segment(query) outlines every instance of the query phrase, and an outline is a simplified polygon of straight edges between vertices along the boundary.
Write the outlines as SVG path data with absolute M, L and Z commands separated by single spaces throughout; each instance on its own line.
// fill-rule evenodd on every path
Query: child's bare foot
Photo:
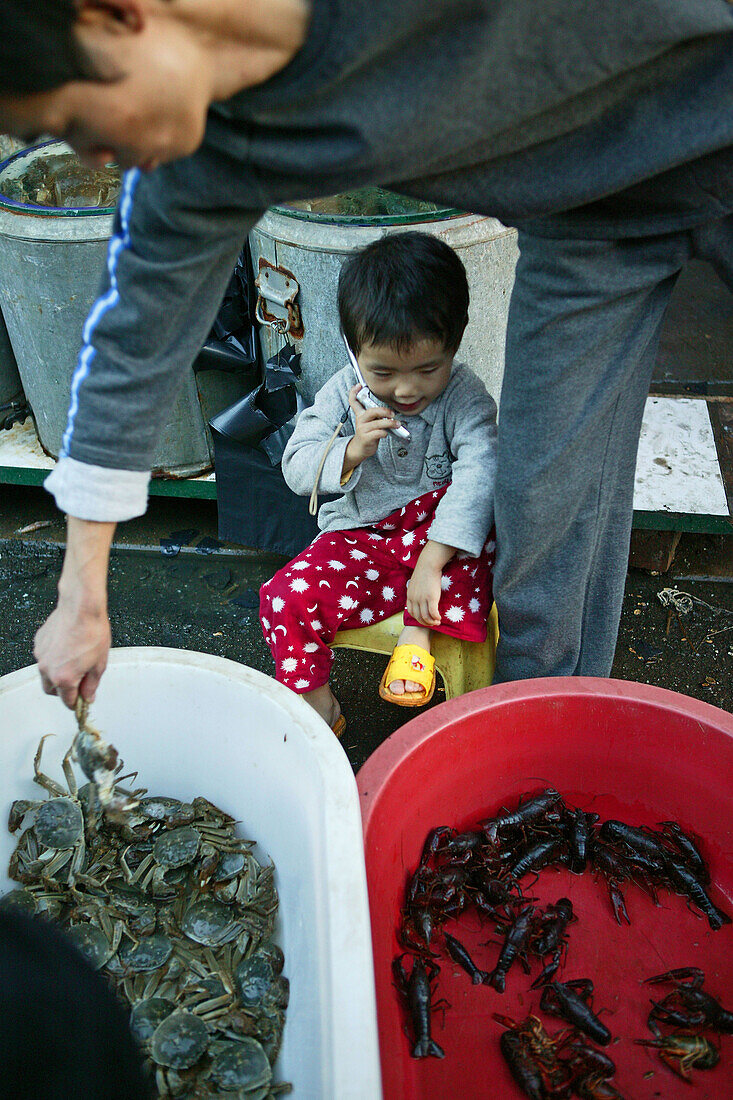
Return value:
M 431 642 L 432 632 L 429 628 L 416 626 L 406 626 L 400 634 L 397 645 L 409 644 L 419 646 L 429 652 L 431 651 Z M 415 693 L 426 694 L 423 686 L 413 681 L 398 679 L 387 685 L 389 690 L 396 695 L 400 695 L 408 693 Z
M 329 726 L 333 727 L 341 714 L 340 704 L 330 689 L 330 685 L 328 683 L 303 695 L 304 700 L 310 704 Z

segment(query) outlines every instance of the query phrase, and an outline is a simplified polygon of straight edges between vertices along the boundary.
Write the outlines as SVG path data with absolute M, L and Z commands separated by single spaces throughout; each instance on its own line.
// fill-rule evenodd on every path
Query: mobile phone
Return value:
M 361 388 L 355 397 L 364 408 L 379 408 L 384 407 L 384 403 L 375 397 L 369 389 L 363 377 L 356 358 L 347 341 L 345 335 L 342 334 L 343 339 L 351 364 Z M 406 442 L 410 441 L 411 437 L 409 431 L 400 423 L 397 428 L 388 429 L 394 436 Z

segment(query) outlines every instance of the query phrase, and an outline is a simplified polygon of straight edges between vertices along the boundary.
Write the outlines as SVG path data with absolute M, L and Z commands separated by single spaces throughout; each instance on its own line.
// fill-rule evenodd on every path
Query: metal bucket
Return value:
M 2 314 L 0 312 L 0 409 L 14 400 L 18 400 L 22 395 L 22 385 L 12 348 Z
M 68 209 L 34 206 L 0 196 L 0 303 L 27 398 L 32 408 L 41 445 L 54 457 L 58 455 L 67 420 L 71 379 L 77 363 L 84 321 L 97 297 L 113 223 L 113 210 L 99 207 Z M 213 447 L 205 419 L 247 392 L 235 376 L 209 370 L 199 377 L 190 370 L 180 388 L 153 457 L 154 472 L 177 477 L 194 476 L 213 466 Z M 0 166 L 0 181 L 21 175 L 38 156 L 72 152 L 68 146 L 60 142 L 46 142 L 14 154 Z
M 22 149 L 27 147 L 27 144 L 11 135 L 0 134 L 0 161 L 3 161 L 14 153 Z
M 469 323 L 456 357 L 476 371 L 498 403 L 504 366 L 504 349 L 509 298 L 518 254 L 515 231 L 492 218 L 435 207 L 390 194 L 387 215 L 338 214 L 283 206 L 270 208 L 249 235 L 255 276 L 264 262 L 292 273 L 300 286 L 297 301 L 302 319 L 302 336 L 292 339 L 302 356 L 301 392 L 309 404 L 326 380 L 347 363 L 340 336 L 337 303 L 337 287 L 340 268 L 347 256 L 382 236 L 412 229 L 440 236 L 458 253 L 467 271 L 470 292 Z M 265 359 L 269 358 L 283 342 L 276 328 L 262 327 L 261 343 Z M 352 206 L 358 205 L 358 193 L 354 193 Z
M 0 420 L 2 420 L 3 407 L 22 399 L 23 394 L 22 385 L 12 347 L 2 313 L 0 313 Z M 24 143 L 10 135 L 0 134 L 0 161 L 4 160 L 12 154 L 25 147 Z

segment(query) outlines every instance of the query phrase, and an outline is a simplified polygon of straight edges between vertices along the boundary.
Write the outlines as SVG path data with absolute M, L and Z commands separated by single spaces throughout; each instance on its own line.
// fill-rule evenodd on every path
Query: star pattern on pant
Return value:
M 406 610 L 406 589 L 445 488 L 402 506 L 371 528 L 329 532 L 327 538 L 320 534 L 305 552 L 282 568 L 261 590 L 261 620 L 264 637 L 274 657 L 277 679 L 296 692 L 309 692 L 327 682 L 333 657 L 331 643 L 339 630 L 369 627 L 403 609 L 407 626 L 416 623 Z M 488 552 L 490 537 L 478 559 L 462 551 L 446 564 L 441 578 L 440 609 L 442 621 L 438 630 L 477 642 L 484 639 L 491 598 L 491 576 Z

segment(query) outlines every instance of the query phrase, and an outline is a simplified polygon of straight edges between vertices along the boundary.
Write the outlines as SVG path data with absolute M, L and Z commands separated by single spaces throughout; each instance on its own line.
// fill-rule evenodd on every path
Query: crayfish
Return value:
M 615 1065 L 608 1055 L 588 1043 L 584 1037 L 572 1029 L 570 1033 L 563 1041 L 561 1045 L 562 1057 L 572 1074 L 575 1087 L 580 1083 L 586 1081 L 607 1080 L 614 1076 L 616 1069 Z
M 710 875 L 696 837 L 674 821 L 664 821 L 655 828 L 612 819 L 600 822 L 598 814 L 567 804 L 556 789 L 548 786 L 537 794 L 523 794 L 514 810 L 502 806 L 499 813 L 460 831 L 443 824 L 429 831 L 417 867 L 408 879 L 398 939 L 414 959 L 410 977 L 395 959 L 395 978 L 410 1003 L 417 1037 L 416 1058 L 430 1053 L 429 1021 L 431 984 L 438 972 L 437 959 L 443 952 L 464 969 L 476 986 L 487 984 L 503 994 L 508 974 L 517 959 L 528 975 L 531 961 L 539 958 L 542 967 L 530 988 L 543 988 L 539 1008 L 566 1021 L 572 1026 L 555 1039 L 537 1030 L 530 1016 L 520 1026 L 509 1023 L 501 1041 L 504 1055 L 527 1095 L 559 1100 L 573 1092 L 590 1100 L 617 1100 L 611 1060 L 580 1038 L 580 1031 L 604 1047 L 611 1041 L 611 1034 L 592 1009 L 593 984 L 589 979 L 561 982 L 555 979 L 567 949 L 569 924 L 577 919 L 569 897 L 541 908 L 530 894 L 524 877 L 558 863 L 579 875 L 589 866 L 605 878 L 616 923 L 631 923 L 623 891 L 628 883 L 636 885 L 657 905 L 662 888 L 679 893 L 706 916 L 713 930 L 732 921 L 708 896 Z M 657 976 L 649 982 L 673 981 L 676 987 L 658 1002 L 653 1001 L 648 1023 L 660 1047 L 686 1066 L 706 1066 L 717 1053 L 701 1033 L 705 1028 L 733 1034 L 733 1015 L 702 989 L 703 973 L 687 968 Z M 469 912 L 491 922 L 503 939 L 493 970 L 488 972 L 475 962 L 463 944 L 444 929 L 447 922 Z M 663 1026 L 676 1029 L 675 1035 L 663 1035 Z M 691 1042 L 695 1037 L 704 1041 L 697 1047 Z
M 532 984 L 531 988 L 536 988 L 553 978 L 560 964 L 563 951 L 566 947 L 567 941 L 566 930 L 569 923 L 574 919 L 572 903 L 566 898 L 561 898 L 553 905 L 549 905 L 545 911 L 537 914 L 530 937 L 529 951 L 543 959 L 550 954 L 552 958 Z
M 545 986 L 540 1003 L 540 1008 L 549 1014 L 560 1016 L 602 1046 L 608 1045 L 611 1040 L 611 1033 L 593 1012 L 590 1003 L 594 986 L 590 979 L 579 979 L 562 983 L 554 981 Z
M 592 826 L 597 822 L 599 815 L 595 813 L 587 813 L 579 809 L 572 811 L 566 808 L 566 831 L 570 852 L 568 866 L 571 872 L 575 874 L 582 874 L 586 868 L 588 855 L 592 834 Z
M 704 971 L 694 967 L 685 967 L 671 970 L 646 980 L 646 984 L 672 983 L 676 987 L 660 1002 L 652 1002 L 652 1010 L 649 1015 L 648 1026 L 658 1038 L 662 1037 L 658 1023 L 685 1029 L 703 1029 L 707 1027 L 720 1033 L 733 1034 L 733 1013 L 723 1008 L 716 999 L 702 989 L 705 978 Z
M 710 898 L 702 884 L 687 864 L 681 861 L 669 860 L 667 864 L 667 880 L 672 889 L 685 896 L 705 914 L 712 930 L 718 930 L 725 924 L 730 924 L 732 919 L 729 915 L 717 907 Z
M 516 811 L 498 816 L 481 823 L 481 827 L 487 836 L 492 842 L 496 841 L 498 834 L 509 829 L 525 826 L 543 819 L 547 821 L 560 821 L 560 815 L 556 808 L 558 803 L 562 801 L 559 792 L 553 788 L 548 788 L 539 795 L 534 797 L 519 805 Z
M 701 1033 L 707 1028 L 722 1033 L 733 1033 L 733 1013 L 723 1008 L 716 999 L 702 989 L 705 978 L 704 972 L 697 967 L 681 967 L 663 973 L 646 980 L 648 984 L 672 984 L 676 987 L 667 994 L 661 1002 L 652 1001 L 652 1008 L 647 1022 L 655 1040 L 635 1040 L 640 1045 L 657 1048 L 660 1057 L 672 1071 L 686 1081 L 690 1080 L 690 1068 L 706 1069 L 713 1068 L 719 1061 L 719 1050 Z M 663 1034 L 660 1024 L 676 1029 L 671 1033 Z
M 534 912 L 534 906 L 526 906 L 519 914 L 508 930 L 504 943 L 495 967 L 490 976 L 489 983 L 499 992 L 505 992 L 506 975 L 518 955 L 524 960 L 525 968 L 529 971 L 524 950 L 524 944 L 530 929 L 532 916 Z
M 630 920 L 621 886 L 625 881 L 632 881 L 649 893 L 654 893 L 654 884 L 649 878 L 649 873 L 653 874 L 657 881 L 661 881 L 663 866 L 661 862 L 654 864 L 647 855 L 643 867 L 639 864 L 640 854 L 633 855 L 626 851 L 618 851 L 595 836 L 590 847 L 590 857 L 592 866 L 605 877 L 608 886 L 609 896 L 617 924 L 621 924 L 621 917 L 630 925 Z
M 571 1079 L 567 1069 L 558 1058 L 556 1041 L 547 1033 L 538 1017 L 530 1015 L 524 1020 L 518 1023 L 509 1017 L 494 1013 L 494 1018 L 507 1029 L 501 1036 L 500 1048 L 515 1080 L 531 1100 L 545 1100 L 549 1097 L 563 1097 L 569 1095 Z
M 590 1075 L 578 1083 L 575 1087 L 578 1096 L 583 1100 L 623 1100 L 623 1098 L 610 1081 L 599 1075 Z
M 472 959 L 468 951 L 462 943 L 445 931 L 444 938 L 448 953 L 454 961 L 460 965 L 469 975 L 472 979 L 473 984 L 484 984 L 488 983 L 490 977 L 489 973 L 478 968 Z
M 462 858 L 435 866 L 452 832 L 448 827 L 441 826 L 431 830 L 426 839 L 418 867 L 408 881 L 402 927 L 402 941 L 409 950 L 430 954 L 427 950 L 433 930 L 450 917 L 458 916 L 469 903 L 473 893 L 470 883 L 470 871 Z
M 710 883 L 710 872 L 700 852 L 696 841 L 692 839 L 691 835 L 683 831 L 677 822 L 672 821 L 662 822 L 662 831 L 665 836 L 675 847 L 682 857 L 684 861 L 695 874 L 699 882 L 706 886 Z
M 616 820 L 606 820 L 600 827 L 596 844 L 595 863 L 609 877 L 603 865 L 609 865 L 609 857 L 601 845 L 609 846 L 615 854 L 615 867 L 626 865 L 626 877 L 632 877 L 635 870 L 642 878 L 641 885 L 651 892 L 656 902 L 656 886 L 662 885 L 684 896 L 706 916 L 712 929 L 716 930 L 731 922 L 731 917 L 715 905 L 705 888 L 710 878 L 708 869 L 694 841 L 674 822 L 665 822 L 660 833 L 646 827 L 635 827 Z M 612 871 L 611 878 L 618 880 L 617 871 Z M 618 912 L 614 903 L 617 920 Z
M 494 1018 L 506 1028 L 500 1040 L 501 1051 L 515 1079 L 526 1095 L 535 1100 L 564 1100 L 573 1093 L 585 1100 L 623 1100 L 609 1079 L 615 1075 L 615 1065 L 607 1055 L 593 1047 L 573 1028 L 551 1036 L 536 1016 L 530 1015 L 518 1023 L 506 1016 L 494 1013 Z
M 396 985 L 406 1000 L 412 1022 L 415 1040 L 412 1055 L 415 1058 L 433 1057 L 444 1058 L 444 1050 L 432 1039 L 430 1017 L 434 1007 L 432 1003 L 432 983 L 439 973 L 439 967 L 431 963 L 426 964 L 420 956 L 413 956 L 412 970 L 408 976 L 402 964 L 403 954 L 393 960 L 393 973 Z
M 637 1044 L 657 1049 L 662 1060 L 676 1075 L 689 1082 L 690 1078 L 689 1070 L 693 1068 L 704 1069 L 714 1068 L 719 1060 L 719 1052 L 711 1042 L 702 1036 L 679 1033 L 661 1037 L 654 1040 L 634 1040 Z

